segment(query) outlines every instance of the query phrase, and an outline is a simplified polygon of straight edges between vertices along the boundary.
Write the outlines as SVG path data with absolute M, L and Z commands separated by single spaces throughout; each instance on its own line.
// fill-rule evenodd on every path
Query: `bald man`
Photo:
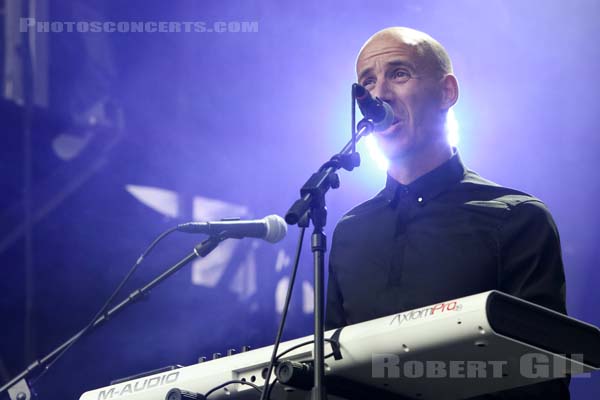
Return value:
M 565 314 L 565 281 L 558 232 L 550 213 L 541 201 L 522 192 L 497 185 L 465 167 L 456 151 L 448 144 L 445 123 L 448 110 L 457 102 L 459 90 L 450 59 L 441 44 L 423 32 L 400 27 L 384 29 L 372 36 L 360 50 L 356 64 L 358 82 L 376 96 L 390 104 L 395 114 L 394 122 L 386 131 L 374 133 L 377 143 L 389 161 L 387 181 L 384 189 L 373 198 L 355 207 L 342 218 L 335 229 L 330 257 L 326 314 L 326 328 L 331 329 L 494 289 L 525 299 Z M 569 399 L 568 380 L 556 380 L 481 398 L 500 399 Z

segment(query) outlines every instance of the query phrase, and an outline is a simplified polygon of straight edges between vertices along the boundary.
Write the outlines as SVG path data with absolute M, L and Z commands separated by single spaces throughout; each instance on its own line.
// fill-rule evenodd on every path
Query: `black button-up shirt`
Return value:
M 373 198 L 355 207 L 342 218 L 335 229 L 330 257 L 326 314 L 326 327 L 330 329 L 495 289 L 565 313 L 565 281 L 558 232 L 549 211 L 541 201 L 524 193 L 497 185 L 465 168 L 458 154 L 454 154 L 448 161 L 408 185 L 403 185 L 388 176 L 386 187 Z

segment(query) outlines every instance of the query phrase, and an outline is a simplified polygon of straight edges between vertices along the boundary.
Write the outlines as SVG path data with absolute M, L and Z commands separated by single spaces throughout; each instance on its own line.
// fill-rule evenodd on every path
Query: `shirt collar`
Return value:
M 466 169 L 457 151 L 455 151 L 451 158 L 439 166 L 407 185 L 400 184 L 388 174 L 385 188 L 383 192 L 386 199 L 391 202 L 398 199 L 402 194 L 407 194 L 416 199 L 420 203 L 424 203 L 440 194 L 452 185 L 460 181 L 464 176 Z

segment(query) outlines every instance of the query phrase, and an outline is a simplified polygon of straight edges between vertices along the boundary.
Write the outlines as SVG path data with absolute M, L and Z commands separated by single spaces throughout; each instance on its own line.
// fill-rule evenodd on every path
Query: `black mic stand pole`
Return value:
M 339 154 L 335 155 L 307 180 L 300 191 L 301 197 L 292 206 L 287 213 L 285 219 L 288 224 L 295 225 L 307 212 L 315 227 L 311 239 L 311 246 L 314 262 L 314 382 L 311 396 L 312 400 L 325 400 L 327 396 L 326 388 L 324 382 L 324 305 L 325 291 L 324 278 L 326 243 L 326 236 L 322 230 L 326 224 L 327 214 L 325 195 L 330 188 L 338 188 L 340 183 L 337 171 L 341 168 L 351 171 L 360 165 L 360 155 L 354 151 L 356 141 L 372 132 L 373 124 L 371 120 L 363 119 L 358 125 L 358 131 L 352 130 L 352 138 L 344 147 Z
M 177 263 L 168 269 L 143 287 L 134 291 L 125 299 L 94 321 L 92 329 L 107 321 L 114 315 L 128 305 L 141 298 L 149 292 L 153 288 L 186 265 L 194 259 L 200 257 L 204 257 L 217 247 L 226 237 L 222 235 L 215 235 L 209 237 L 201 243 L 194 247 L 193 251 Z M 0 388 L 0 394 L 7 389 L 11 400 L 27 400 L 31 399 L 31 394 L 27 380 L 33 372 L 45 367 L 50 361 L 68 347 L 84 333 L 88 333 L 91 331 L 86 328 L 76 334 L 43 358 L 34 362 L 25 370 Z

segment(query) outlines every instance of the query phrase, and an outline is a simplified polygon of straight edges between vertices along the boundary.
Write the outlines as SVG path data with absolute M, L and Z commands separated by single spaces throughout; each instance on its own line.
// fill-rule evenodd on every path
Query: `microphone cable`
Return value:
M 126 283 L 129 281 L 144 259 L 156 246 L 161 241 L 167 236 L 177 230 L 177 227 L 172 227 L 157 236 L 149 246 L 143 252 L 138 258 L 126 275 L 101 308 L 87 325 L 77 334 L 73 338 L 68 345 L 49 362 L 35 379 L 32 380 L 31 385 L 33 386 L 71 347 L 82 337 L 88 333 L 98 319 L 102 317 L 106 317 L 105 313 L 107 312 L 110 306 L 122 290 Z M 44 364 L 48 358 L 52 358 L 52 353 L 50 355 L 40 361 L 41 364 Z
M 260 400 L 266 400 L 271 392 L 269 389 L 269 382 L 276 362 L 278 358 L 277 353 L 281 340 L 283 331 L 285 324 L 293 289 L 296 277 L 305 233 L 306 228 L 301 226 L 295 257 L 295 259 L 288 286 L 281 318 L 273 348 L 271 358 L 267 370 L 265 381 L 261 395 Z

